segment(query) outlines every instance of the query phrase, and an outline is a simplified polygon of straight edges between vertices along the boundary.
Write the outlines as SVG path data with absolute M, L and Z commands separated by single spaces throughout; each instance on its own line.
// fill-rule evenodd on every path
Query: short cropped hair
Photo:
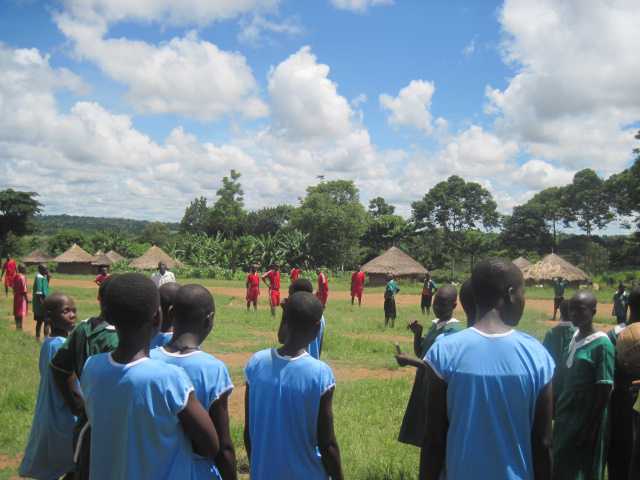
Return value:
M 117 327 L 138 327 L 151 322 L 159 307 L 159 297 L 158 290 L 152 280 L 139 273 L 126 273 L 112 278 L 105 293 L 105 302 L 106 316 L 109 322 Z
M 160 298 L 160 302 L 163 312 L 167 311 L 170 306 L 173 305 L 176 295 L 178 291 L 181 287 L 178 283 L 174 282 L 169 282 L 162 285 L 158 288 Z
M 201 321 L 207 315 L 215 311 L 215 303 L 213 297 L 209 291 L 201 285 L 195 284 L 189 284 L 181 287 L 176 291 L 173 303 L 173 310 L 176 321 L 184 322 Z
M 513 264 L 510 260 L 501 258 L 491 258 L 482 261 L 476 265 L 472 273 L 471 282 L 476 304 L 479 306 L 493 308 L 507 292 L 509 287 L 517 287 L 523 285 L 523 277 L 519 268 Z
M 294 293 L 290 296 L 286 305 L 286 315 L 287 323 L 290 329 L 303 331 L 307 330 L 315 325 L 321 320 L 323 313 L 323 307 L 321 302 L 311 293 L 304 291 L 300 291 Z
M 291 295 L 296 292 L 306 292 L 313 293 L 313 287 L 311 283 L 308 279 L 304 278 L 299 278 L 290 284 L 289 290 L 289 294 Z

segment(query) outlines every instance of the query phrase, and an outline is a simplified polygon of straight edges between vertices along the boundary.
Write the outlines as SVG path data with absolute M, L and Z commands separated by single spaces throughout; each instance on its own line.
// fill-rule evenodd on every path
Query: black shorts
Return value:
M 391 298 L 386 298 L 384 302 L 384 306 L 385 318 L 389 318 L 394 319 L 396 318 L 396 304 L 395 300 L 392 296 Z
M 564 300 L 564 297 L 554 297 L 554 310 L 560 309 L 559 308 L 561 304 Z
M 432 295 L 422 295 L 421 298 L 421 308 L 430 308 L 432 305 Z

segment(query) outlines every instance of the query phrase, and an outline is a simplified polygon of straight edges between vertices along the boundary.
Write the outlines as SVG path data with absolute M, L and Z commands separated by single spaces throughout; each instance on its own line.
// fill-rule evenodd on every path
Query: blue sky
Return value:
M 569 182 L 575 170 L 590 167 L 605 177 L 629 165 L 640 114 L 640 96 L 636 84 L 640 63 L 633 51 L 640 38 L 636 28 L 640 15 L 632 0 L 558 2 L 551 0 L 464 1 L 380 0 L 210 0 L 158 1 L 80 0 L 52 1 L 8 0 L 0 4 L 0 113 L 5 119 L 0 122 L 0 187 L 28 188 L 40 193 L 46 212 L 170 220 L 179 220 L 189 200 L 202 194 L 212 199 L 222 178 L 232 167 L 241 171 L 249 208 L 296 201 L 317 176 L 354 179 L 364 200 L 381 194 L 408 215 L 411 204 L 437 182 L 454 173 L 483 184 L 493 193 L 504 213 L 541 189 Z

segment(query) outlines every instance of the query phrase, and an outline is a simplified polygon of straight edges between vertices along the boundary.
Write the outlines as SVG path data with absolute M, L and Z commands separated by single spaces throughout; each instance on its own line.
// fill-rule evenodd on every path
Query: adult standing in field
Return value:
M 26 275 L 26 267 L 23 265 L 19 265 L 16 273 L 13 277 L 13 283 L 12 287 L 13 291 L 13 303 L 14 317 L 17 330 L 22 330 L 23 320 L 28 311 L 28 293 Z
M 627 321 L 628 299 L 628 293 L 624 284 L 620 283 L 616 292 L 613 296 L 613 301 L 612 316 L 616 317 L 617 324 L 622 326 L 626 325 Z
M 428 272 L 425 276 L 423 287 L 421 295 L 421 310 L 423 315 L 428 315 L 431 309 L 433 296 L 437 288 L 436 283 L 432 280 L 431 273 Z
M 400 289 L 393 275 L 390 275 L 390 279 L 386 285 L 384 295 L 384 305 L 385 325 L 386 328 L 390 322 L 392 329 L 395 325 L 395 321 L 397 313 L 395 298 L 395 294 L 399 293 Z
M 250 271 L 246 279 L 246 301 L 247 311 L 249 311 L 252 304 L 255 312 L 257 310 L 258 298 L 260 294 L 260 277 L 257 271 L 256 266 L 251 266 Z
M 279 267 L 277 264 L 272 264 L 269 270 L 261 276 L 262 280 L 268 288 L 269 292 L 269 297 L 271 316 L 275 317 L 277 308 L 280 304 L 280 289 L 281 277 Z
M 5 296 L 9 296 L 8 295 L 9 288 L 13 288 L 14 279 L 16 275 L 17 269 L 17 264 L 15 260 L 8 255 L 2 267 L 2 271 L 0 275 L 0 281 L 4 276 Z
M 326 274 L 319 268 L 317 270 L 317 288 L 316 295 L 322 304 L 323 308 L 326 308 L 326 302 L 327 304 L 329 290 L 328 281 Z
M 556 316 L 561 304 L 564 300 L 564 295 L 567 285 L 567 281 L 562 277 L 560 276 L 553 279 L 554 297 L 554 307 L 553 316 L 552 320 L 556 321 Z
M 508 480 L 533 479 L 549 479 L 551 475 L 552 395 L 553 360 L 538 340 L 515 329 L 524 311 L 524 283 L 521 271 L 510 260 L 494 258 L 482 261 L 473 270 L 471 282 L 476 305 L 476 321 L 473 326 L 455 334 L 439 338 L 426 353 L 428 387 L 426 433 L 421 455 L 419 479 L 438 480 L 445 471 L 447 480 L 466 480 L 475 478 Z
M 49 293 L 49 282 L 47 274 L 48 270 L 46 266 L 41 263 L 38 267 L 38 271 L 35 277 L 32 292 L 32 298 L 33 314 L 36 325 L 35 331 L 36 335 L 36 339 L 40 340 L 40 335 L 41 329 L 44 323 L 44 336 L 49 336 L 49 325 L 45 318 L 46 311 L 45 308 L 45 300 Z
M 167 283 L 175 283 L 176 281 L 175 275 L 170 271 L 167 268 L 166 264 L 163 262 L 158 262 L 158 269 L 151 277 L 151 279 L 158 288 L 163 285 Z
M 353 273 L 351 277 L 351 305 L 354 305 L 355 298 L 359 299 L 358 300 L 358 305 L 361 306 L 363 291 L 366 278 L 365 274 L 359 266 L 358 270 Z
M 294 265 L 290 272 L 290 283 L 292 283 L 299 279 L 302 272 L 302 270 L 296 266 Z
M 106 266 L 100 266 L 98 272 L 97 276 L 95 277 L 94 282 L 98 287 L 108 278 L 109 278 L 109 274 Z

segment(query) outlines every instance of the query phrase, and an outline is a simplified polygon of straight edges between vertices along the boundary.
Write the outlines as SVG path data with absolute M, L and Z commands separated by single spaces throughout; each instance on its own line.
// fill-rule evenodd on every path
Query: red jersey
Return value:
M 291 282 L 293 282 L 297 280 L 299 278 L 302 271 L 301 269 L 297 268 L 293 268 L 290 273 L 290 278 Z
M 95 279 L 95 283 L 98 285 L 100 285 L 111 275 L 107 274 L 98 274 Z
M 352 288 L 361 288 L 364 286 L 365 280 L 365 273 L 361 271 L 357 271 L 352 274 L 351 280 Z
M 259 288 L 260 282 L 260 278 L 258 273 L 253 273 L 255 274 L 248 274 L 246 280 L 248 288 Z
M 327 278 L 325 274 L 321 272 L 321 273 L 318 274 L 318 291 L 323 292 L 328 292 L 328 282 Z
M 270 290 L 279 290 L 280 288 L 280 272 L 275 270 L 270 270 L 262 276 L 265 278 L 265 277 L 269 279 L 269 286 Z

